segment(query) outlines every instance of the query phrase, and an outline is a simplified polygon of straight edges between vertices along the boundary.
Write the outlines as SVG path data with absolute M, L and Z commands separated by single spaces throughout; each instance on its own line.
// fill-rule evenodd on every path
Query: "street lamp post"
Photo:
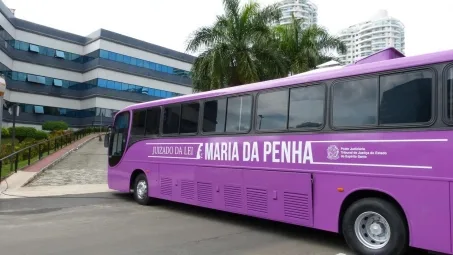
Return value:
M 12 151 L 14 154 L 15 150 L 15 127 L 16 117 L 18 114 L 19 109 L 19 105 L 16 103 L 15 103 L 10 106 L 12 117 L 12 125 L 13 123 L 12 130 Z
M 4 77 L 0 76 L 0 147 L 1 145 L 1 140 L 2 136 L 1 134 L 3 119 L 3 110 L 4 102 L 3 97 L 6 90 L 6 83 Z
M 102 108 L 100 108 L 100 116 L 101 122 L 100 120 L 101 124 L 100 122 L 100 127 L 99 131 L 100 129 L 99 136 L 99 141 L 102 141 L 102 133 L 101 135 L 102 129 L 102 117 L 103 113 L 102 112 Z

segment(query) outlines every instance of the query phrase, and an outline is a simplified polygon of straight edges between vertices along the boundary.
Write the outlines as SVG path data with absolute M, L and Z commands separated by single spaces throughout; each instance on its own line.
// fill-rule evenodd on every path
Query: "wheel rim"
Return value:
M 140 180 L 137 184 L 136 191 L 138 198 L 141 199 L 145 198 L 145 197 L 147 194 L 147 185 L 145 180 Z
M 390 226 L 387 220 L 381 215 L 375 212 L 368 211 L 363 213 L 358 216 L 355 222 L 354 227 L 355 233 L 358 239 L 362 244 L 368 248 L 376 250 L 381 248 L 385 246 L 389 242 L 391 234 Z

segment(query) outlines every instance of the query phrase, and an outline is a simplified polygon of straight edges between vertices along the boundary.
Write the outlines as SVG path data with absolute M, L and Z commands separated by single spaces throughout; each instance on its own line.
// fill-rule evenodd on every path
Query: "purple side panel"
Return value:
M 148 192 L 149 196 L 154 197 L 158 197 L 159 195 L 159 190 L 160 186 L 159 181 L 159 165 L 150 163 L 151 164 L 147 164 L 145 168 L 134 168 L 133 163 L 131 162 L 127 162 L 131 165 L 130 169 L 142 169 L 146 171 L 146 173 L 148 180 Z
M 250 215 L 308 226 L 312 226 L 312 206 L 311 183 L 311 174 L 299 173 L 279 172 L 256 170 L 244 171 L 244 180 L 247 214 Z
M 450 182 L 450 210 L 451 222 L 450 220 L 451 228 L 450 226 L 451 234 L 451 239 L 453 239 L 453 182 Z M 450 253 L 453 253 L 453 242 L 451 245 L 451 249 Z
M 168 165 L 160 164 L 159 169 L 160 176 L 159 181 L 160 185 L 155 193 L 155 187 L 150 193 L 157 197 L 200 206 L 243 214 L 306 226 L 312 226 L 312 206 L 311 175 L 302 173 L 289 173 L 255 170 L 249 170 L 222 168 Z
M 443 252 L 451 252 L 451 245 L 450 182 L 453 182 L 453 172 L 450 166 L 453 143 L 453 131 L 432 131 L 427 132 L 404 132 L 312 134 L 260 135 L 253 136 L 173 138 L 154 139 L 138 142 L 128 149 L 119 165 L 109 169 L 109 187 L 122 191 L 128 191 L 131 172 L 136 169 L 146 170 L 150 183 L 150 196 L 291 223 L 337 232 L 340 207 L 348 194 L 360 190 L 372 190 L 384 192 L 395 199 L 402 207 L 409 221 L 411 246 Z M 341 186 L 345 191 L 341 193 L 336 190 Z
M 140 164 L 138 163 L 132 164 L 129 162 L 124 162 L 124 159 L 118 166 L 114 167 L 109 167 L 108 172 L 108 185 L 110 189 L 117 190 L 123 192 L 129 192 L 130 189 L 129 184 L 130 177 L 134 169 L 140 169 Z
M 449 183 L 441 181 L 432 181 L 396 178 L 352 176 L 337 174 L 315 174 L 314 189 L 314 210 L 315 216 L 314 227 L 319 229 L 336 232 L 338 231 L 338 218 L 342 202 L 348 195 L 358 190 L 371 190 L 380 191 L 394 198 L 401 205 L 408 220 L 410 235 L 410 245 L 414 247 L 427 249 L 442 252 L 450 252 L 450 220 L 451 216 L 450 212 Z M 336 187 L 343 187 L 345 192 L 337 192 Z M 443 235 L 434 233 L 444 233 Z

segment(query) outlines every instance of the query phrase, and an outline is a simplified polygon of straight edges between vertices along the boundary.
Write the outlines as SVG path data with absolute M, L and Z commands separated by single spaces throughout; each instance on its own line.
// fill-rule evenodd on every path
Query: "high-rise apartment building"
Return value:
M 380 10 L 371 20 L 350 26 L 346 29 L 342 30 L 339 34 L 340 39 L 347 45 L 347 53 L 339 57 L 340 61 L 345 64 L 351 63 L 388 47 L 393 47 L 403 53 L 405 50 L 405 35 L 403 23 L 397 19 L 389 16 L 387 10 Z
M 282 17 L 280 20 L 280 24 L 287 24 L 291 23 L 292 15 L 293 13 L 295 18 L 305 20 L 301 26 L 306 27 L 312 24 L 317 24 L 317 6 L 309 0 L 284 0 L 279 3 L 279 7 L 282 12 Z
M 112 116 L 119 110 L 131 104 L 192 93 L 192 82 L 188 74 L 196 57 L 106 30 L 101 29 L 85 37 L 16 18 L 11 10 L 0 0 L 0 73 L 5 76 L 6 84 L 5 100 L 8 105 L 18 105 L 21 111 L 16 119 L 17 125 L 40 127 L 44 121 L 62 120 L 74 128 L 108 123 L 112 121 Z M 11 126 L 12 117 L 5 108 L 3 114 L 3 126 Z

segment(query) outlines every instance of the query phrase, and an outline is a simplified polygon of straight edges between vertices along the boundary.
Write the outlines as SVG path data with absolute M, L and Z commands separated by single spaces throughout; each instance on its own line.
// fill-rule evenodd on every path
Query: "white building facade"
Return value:
M 282 12 L 282 17 L 280 20 L 280 24 L 290 24 L 292 21 L 292 14 L 294 14 L 294 17 L 298 19 L 303 19 L 304 21 L 302 26 L 304 28 L 312 24 L 317 24 L 318 18 L 318 9 L 316 5 L 312 2 L 308 0 L 284 0 L 279 3 L 279 7 Z
M 403 23 L 397 19 L 389 16 L 387 10 L 381 10 L 369 21 L 359 23 L 349 27 L 341 31 L 338 36 L 347 46 L 347 53 L 339 57 L 340 61 L 345 64 L 349 64 L 374 53 L 389 47 L 393 47 L 403 53 L 405 50 L 405 35 Z
M 192 93 L 192 83 L 189 72 L 196 57 L 106 30 L 101 29 L 85 37 L 16 18 L 8 7 L 0 0 L 0 73 L 5 77 L 6 83 L 5 101 L 9 107 L 16 105 L 20 107 L 20 113 L 16 120 L 17 125 L 40 128 L 43 122 L 55 120 L 63 120 L 73 128 L 80 128 L 88 126 L 109 124 L 117 111 L 131 104 Z M 12 125 L 12 116 L 3 108 L 3 127 Z

